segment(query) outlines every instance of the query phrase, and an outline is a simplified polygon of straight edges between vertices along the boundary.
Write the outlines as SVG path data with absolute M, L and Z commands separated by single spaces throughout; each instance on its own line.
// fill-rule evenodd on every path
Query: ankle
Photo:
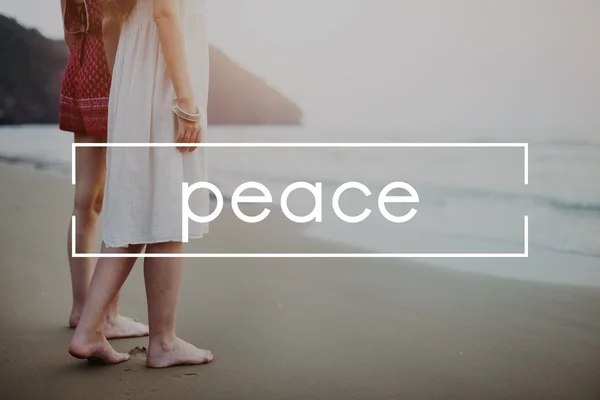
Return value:
M 91 342 L 95 342 L 100 341 L 104 338 L 104 327 L 102 326 L 99 327 L 95 326 L 88 326 L 78 323 L 74 336 L 81 338 L 85 338 L 84 340 Z
M 118 312 L 109 312 L 106 317 L 105 322 L 108 325 L 113 325 L 117 320 L 120 316 L 120 313 Z
M 174 332 L 169 333 L 159 334 L 151 334 L 149 338 L 149 346 L 160 350 L 166 352 L 174 350 L 176 342 L 176 337 Z

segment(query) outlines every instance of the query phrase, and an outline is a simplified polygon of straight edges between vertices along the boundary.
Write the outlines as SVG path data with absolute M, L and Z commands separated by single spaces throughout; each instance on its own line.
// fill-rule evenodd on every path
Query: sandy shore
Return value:
M 109 367 L 93 366 L 70 357 L 66 350 L 72 331 L 66 327 L 71 298 L 65 243 L 73 189 L 67 179 L 0 164 L 0 366 L 0 398 L 9 400 L 26 399 L 347 399 L 600 399 L 600 290 L 529 283 L 458 272 L 394 260 L 280 259 L 187 259 L 179 312 L 178 335 L 216 353 L 212 365 L 158 370 L 146 369 L 143 355 L 135 356 L 127 363 Z M 208 238 L 187 247 L 188 252 L 304 251 L 319 252 L 342 252 L 352 250 L 300 236 L 296 228 L 275 215 L 258 227 L 239 223 L 229 213 L 213 224 Z M 123 290 L 122 313 L 147 320 L 142 272 L 138 264 Z M 118 350 L 125 351 L 148 344 L 146 338 L 112 342 Z

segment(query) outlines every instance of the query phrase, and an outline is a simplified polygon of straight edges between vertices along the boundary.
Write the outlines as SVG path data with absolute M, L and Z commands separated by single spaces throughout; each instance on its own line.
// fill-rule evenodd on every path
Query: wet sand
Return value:
M 145 368 L 143 352 L 136 351 L 129 362 L 113 366 L 97 366 L 72 358 L 66 351 L 72 330 L 66 328 L 71 296 L 65 244 L 73 189 L 66 179 L 13 166 L 0 165 L 0 366 L 0 398 L 9 400 L 26 399 L 262 399 L 600 399 L 600 290 L 595 289 L 531 283 L 447 270 L 406 261 L 365 259 L 187 259 L 178 317 L 178 335 L 214 352 L 216 359 L 209 365 L 156 370 Z M 303 237 L 295 226 L 274 214 L 257 227 L 237 222 L 226 206 L 226 214 L 213 223 L 207 239 L 186 246 L 188 252 L 304 251 L 319 252 L 342 252 L 355 250 Z M 124 288 L 121 312 L 147 322 L 142 270 L 139 261 Z M 147 345 L 147 338 L 111 341 L 117 350 L 126 351 Z

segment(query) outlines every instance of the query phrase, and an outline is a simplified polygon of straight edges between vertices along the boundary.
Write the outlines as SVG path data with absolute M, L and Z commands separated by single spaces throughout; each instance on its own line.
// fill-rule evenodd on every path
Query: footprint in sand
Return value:
M 144 346 L 141 347 L 137 346 L 136 347 L 128 352 L 128 354 L 132 356 L 141 355 L 146 355 L 147 351 L 146 347 Z

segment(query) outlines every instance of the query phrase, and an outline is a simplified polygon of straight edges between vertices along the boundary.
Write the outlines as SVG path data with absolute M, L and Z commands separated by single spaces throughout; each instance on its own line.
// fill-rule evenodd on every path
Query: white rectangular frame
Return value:
M 178 253 L 174 254 L 168 253 L 131 253 L 76 253 L 76 216 L 72 215 L 72 256 L 76 258 L 207 258 L 529 258 L 529 231 L 528 216 L 524 216 L 524 253 Z M 528 143 L 198 143 L 194 144 L 186 144 L 186 147 L 221 148 L 523 148 L 524 152 L 524 184 L 529 185 L 529 148 Z M 72 143 L 72 184 L 76 185 L 76 148 L 81 147 L 124 148 L 171 148 L 180 147 L 181 143 Z

